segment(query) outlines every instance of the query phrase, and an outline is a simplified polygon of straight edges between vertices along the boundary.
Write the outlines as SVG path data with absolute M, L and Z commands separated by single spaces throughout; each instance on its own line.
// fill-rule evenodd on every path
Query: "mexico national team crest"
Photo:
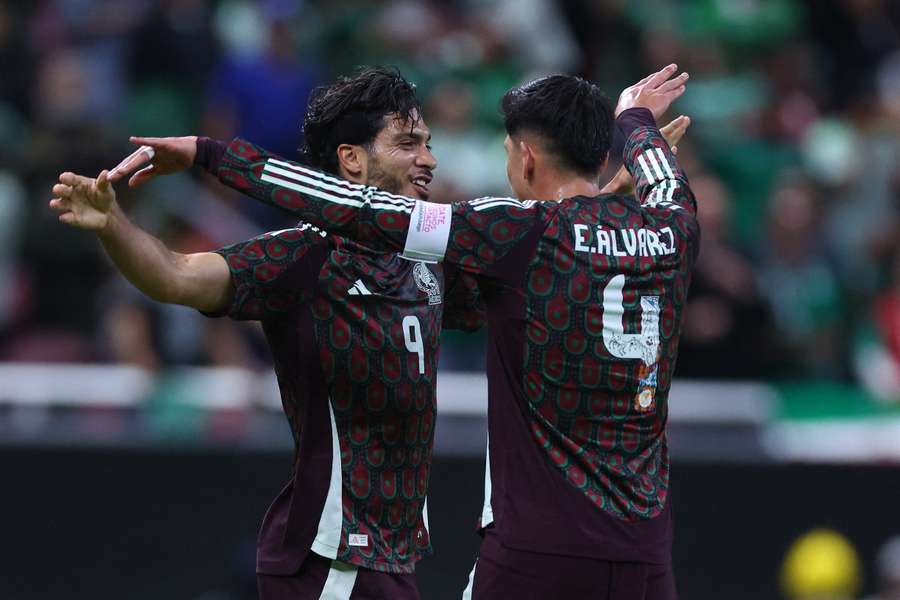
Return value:
M 441 304 L 442 300 L 439 284 L 437 279 L 424 262 L 417 262 L 413 269 L 413 276 L 418 288 L 428 294 L 429 305 Z

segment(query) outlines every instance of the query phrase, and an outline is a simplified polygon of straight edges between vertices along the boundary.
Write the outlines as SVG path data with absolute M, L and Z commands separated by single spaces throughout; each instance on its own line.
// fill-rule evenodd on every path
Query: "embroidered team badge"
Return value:
M 428 294 L 429 305 L 435 305 L 442 303 L 442 297 L 439 285 L 437 279 L 424 262 L 418 262 L 413 269 L 413 277 L 418 288 Z

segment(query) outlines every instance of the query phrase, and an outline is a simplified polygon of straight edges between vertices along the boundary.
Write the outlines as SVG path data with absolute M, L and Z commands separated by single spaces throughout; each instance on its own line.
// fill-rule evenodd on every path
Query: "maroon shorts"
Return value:
M 500 544 L 495 533 L 489 528 L 481 545 L 478 558 L 463 596 L 463 600 L 506 600 L 513 598 L 520 600 L 553 600 L 565 598 L 577 598 L 587 600 L 678 600 L 671 565 L 653 565 L 649 564 L 605 561 L 587 558 L 552 555 L 509 549 Z
M 310 552 L 297 574 L 287 576 L 258 574 L 257 579 L 260 600 L 318 600 L 323 597 L 332 600 L 382 600 L 386 599 L 407 600 L 420 600 L 415 580 L 415 575 L 383 573 L 331 560 Z

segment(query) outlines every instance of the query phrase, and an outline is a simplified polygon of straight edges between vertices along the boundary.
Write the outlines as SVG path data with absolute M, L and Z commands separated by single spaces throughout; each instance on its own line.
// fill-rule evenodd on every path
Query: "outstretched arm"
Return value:
M 185 305 L 207 312 L 218 312 L 229 306 L 233 291 L 228 265 L 223 257 L 215 253 L 183 254 L 171 251 L 158 239 L 131 223 L 118 205 L 106 170 L 96 180 L 64 172 L 53 189 L 54 199 L 50 201 L 50 207 L 59 212 L 59 220 L 66 224 L 94 232 L 119 271 L 141 291 L 154 300 Z
M 154 177 L 180 171 L 194 164 L 217 176 L 224 184 L 253 198 L 286 211 L 304 221 L 336 234 L 362 242 L 375 249 L 403 252 L 405 257 L 415 260 L 435 261 L 445 259 L 462 265 L 465 270 L 483 270 L 505 254 L 538 213 L 533 201 L 521 202 L 510 199 L 481 199 L 468 204 L 445 205 L 421 202 L 337 178 L 277 156 L 244 140 L 236 139 L 227 145 L 207 138 L 181 137 L 177 138 L 130 138 L 142 146 L 112 170 L 110 179 L 117 180 L 132 174 L 129 185 L 139 185 Z M 452 221 L 455 229 L 455 236 L 448 235 Z M 479 231 L 485 224 L 492 225 L 491 230 Z
M 447 205 L 418 201 L 333 177 L 299 164 L 277 158 L 248 142 L 237 139 L 228 144 L 215 171 L 222 182 L 248 195 L 289 212 L 303 221 L 377 249 L 402 252 L 409 259 L 431 261 L 446 260 L 472 272 L 485 272 L 499 263 L 520 240 L 528 235 L 550 210 L 546 203 L 499 198 L 485 198 L 466 203 Z M 656 116 L 664 112 L 672 102 L 684 92 L 687 74 L 674 77 L 677 67 L 674 63 L 623 91 L 616 114 L 631 108 L 646 108 Z M 153 168 L 146 172 L 163 174 L 170 167 L 191 163 L 201 153 L 196 138 L 140 138 L 132 141 L 145 144 L 154 151 L 136 152 L 127 169 L 131 170 L 151 159 Z M 163 161 L 160 154 L 176 152 L 179 160 Z

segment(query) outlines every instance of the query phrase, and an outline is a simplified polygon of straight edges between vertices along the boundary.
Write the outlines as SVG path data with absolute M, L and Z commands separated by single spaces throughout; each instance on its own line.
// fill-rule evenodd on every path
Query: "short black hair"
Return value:
M 378 134 L 387 124 L 385 119 L 387 115 L 396 114 L 399 119 L 413 125 L 416 111 L 421 115 L 421 108 L 414 84 L 403 78 L 396 68 L 371 66 L 360 67 L 353 76 L 340 76 L 334 83 L 318 87 L 312 92 L 303 124 L 304 141 L 301 150 L 302 158 L 308 165 L 334 174 L 338 173 L 337 147 L 342 144 L 369 146 Z
M 606 158 L 612 142 L 613 108 L 609 100 L 597 86 L 579 77 L 556 74 L 532 81 L 509 90 L 501 99 L 501 108 L 507 133 L 512 137 L 521 131 L 528 131 L 541 137 L 547 145 L 547 150 L 557 158 L 561 166 L 585 176 L 594 177 Z

